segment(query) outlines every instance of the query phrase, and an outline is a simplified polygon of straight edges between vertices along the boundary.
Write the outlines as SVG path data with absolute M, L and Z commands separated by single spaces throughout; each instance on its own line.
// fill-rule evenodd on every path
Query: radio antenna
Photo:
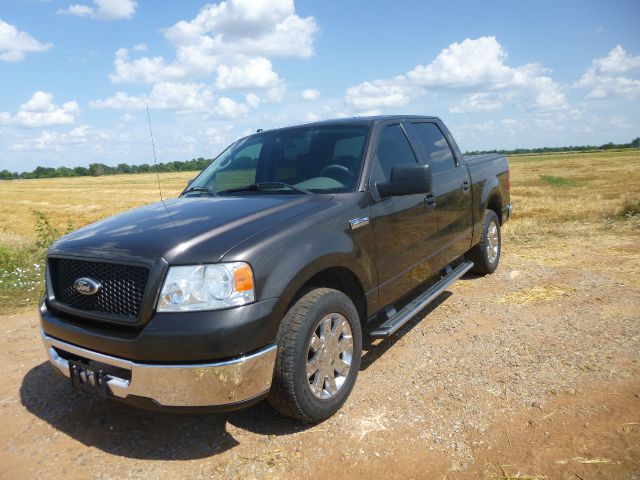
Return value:
M 158 163 L 157 162 L 156 152 L 154 139 L 152 131 L 150 116 L 148 103 L 145 97 L 145 102 L 148 121 L 153 153 L 155 169 L 157 178 L 158 186 L 160 197 L 161 202 L 164 204 L 159 175 Z

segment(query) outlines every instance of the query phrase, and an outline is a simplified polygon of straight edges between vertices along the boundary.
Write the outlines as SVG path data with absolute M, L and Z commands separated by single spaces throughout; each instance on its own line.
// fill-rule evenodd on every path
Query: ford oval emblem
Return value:
M 82 277 L 75 280 L 73 284 L 74 289 L 79 293 L 83 295 L 93 295 L 98 292 L 101 287 L 100 283 L 90 278 L 86 277 Z

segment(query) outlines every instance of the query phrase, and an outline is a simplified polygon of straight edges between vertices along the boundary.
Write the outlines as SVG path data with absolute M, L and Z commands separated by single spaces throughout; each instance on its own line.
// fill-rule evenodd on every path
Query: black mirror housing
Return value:
M 408 165 L 397 165 L 392 167 L 390 182 L 385 182 L 377 183 L 376 186 L 381 197 L 399 196 L 430 193 L 432 190 L 432 175 L 430 165 L 406 164 Z

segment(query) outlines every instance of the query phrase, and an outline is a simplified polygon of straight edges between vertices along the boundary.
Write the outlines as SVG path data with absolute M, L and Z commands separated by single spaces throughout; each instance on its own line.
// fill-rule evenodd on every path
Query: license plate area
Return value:
M 109 394 L 109 388 L 107 384 L 108 377 L 104 370 L 93 368 L 85 363 L 73 360 L 68 360 L 70 377 L 73 387 L 82 391 L 100 396 L 105 399 Z

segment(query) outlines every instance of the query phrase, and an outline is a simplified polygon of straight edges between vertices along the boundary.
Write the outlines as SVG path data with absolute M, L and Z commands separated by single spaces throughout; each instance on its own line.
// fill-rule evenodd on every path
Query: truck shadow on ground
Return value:
M 227 430 L 227 424 L 262 435 L 286 435 L 306 430 L 312 425 L 290 419 L 279 414 L 266 402 L 262 402 L 251 408 L 237 412 L 196 414 L 183 414 L 146 411 L 109 400 L 105 400 L 74 390 L 68 380 L 56 375 L 45 361 L 25 374 L 20 390 L 21 403 L 31 413 L 63 433 L 88 446 L 92 446 L 110 454 L 137 459 L 160 460 L 188 460 L 210 457 L 234 448 L 240 443 Z

